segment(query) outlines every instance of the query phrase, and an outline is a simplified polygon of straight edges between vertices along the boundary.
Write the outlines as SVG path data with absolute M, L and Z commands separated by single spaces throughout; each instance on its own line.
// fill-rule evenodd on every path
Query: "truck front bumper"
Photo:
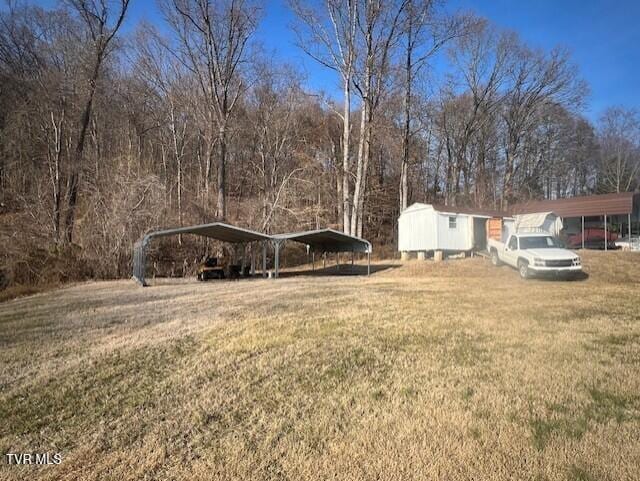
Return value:
M 567 276 L 579 274 L 582 270 L 582 266 L 580 265 L 564 267 L 557 267 L 535 266 L 529 265 L 529 271 L 535 275 L 544 275 Z

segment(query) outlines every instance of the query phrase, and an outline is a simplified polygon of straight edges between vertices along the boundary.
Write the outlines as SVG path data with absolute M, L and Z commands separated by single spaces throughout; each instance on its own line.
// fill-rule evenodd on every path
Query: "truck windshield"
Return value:
M 520 249 L 523 250 L 529 249 L 548 248 L 554 248 L 559 246 L 555 240 L 550 236 L 534 236 L 530 237 L 520 237 Z

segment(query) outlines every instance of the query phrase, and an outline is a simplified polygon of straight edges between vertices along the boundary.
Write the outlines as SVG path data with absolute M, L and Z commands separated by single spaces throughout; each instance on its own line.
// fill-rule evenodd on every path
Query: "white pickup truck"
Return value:
M 575 277 L 582 269 L 580 258 L 575 252 L 562 248 L 549 233 L 515 233 L 510 235 L 505 243 L 492 239 L 488 239 L 488 248 L 493 265 L 497 266 L 503 263 L 517 268 L 521 277 L 526 279 L 536 274 L 544 274 L 563 275 L 567 277 Z

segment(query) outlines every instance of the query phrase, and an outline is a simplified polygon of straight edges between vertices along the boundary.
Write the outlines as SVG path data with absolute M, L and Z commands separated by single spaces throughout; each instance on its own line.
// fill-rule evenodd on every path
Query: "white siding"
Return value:
M 398 223 L 398 251 L 410 251 L 435 250 L 436 230 L 435 213 L 430 205 L 422 204 L 414 204 L 404 211 L 399 218 Z
M 473 245 L 472 232 L 472 227 L 469 227 L 473 220 L 469 215 L 457 214 L 437 213 L 438 233 L 438 241 L 436 249 L 440 250 L 457 251 L 464 251 L 472 249 Z M 455 228 L 449 228 L 449 217 L 456 217 L 456 224 Z
M 455 251 L 465 251 L 473 249 L 473 217 L 468 215 L 441 213 L 436 211 L 428 204 L 416 203 L 405 210 L 398 219 L 398 251 L 432 251 L 436 250 Z M 456 217 L 456 228 L 449 228 L 449 217 Z

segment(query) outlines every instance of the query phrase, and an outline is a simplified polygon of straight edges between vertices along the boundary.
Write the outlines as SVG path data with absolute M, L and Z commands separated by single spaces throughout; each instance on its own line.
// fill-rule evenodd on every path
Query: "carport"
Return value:
M 280 250 L 283 248 L 286 241 L 293 241 L 307 245 L 308 251 L 312 257 L 312 269 L 315 270 L 315 254 L 320 252 L 323 256 L 323 262 L 326 262 L 326 253 L 334 253 L 338 254 L 337 258 L 339 262 L 339 253 L 347 252 L 351 252 L 351 264 L 353 265 L 355 253 L 367 253 L 367 275 L 370 275 L 370 257 L 372 249 L 370 242 L 361 238 L 349 235 L 336 230 L 335 229 L 324 229 L 298 232 L 294 233 L 280 234 L 272 236 L 275 254 L 275 277 L 279 277 L 279 260 Z
M 219 222 L 213 223 L 155 231 L 148 233 L 135 243 L 133 253 L 133 278 L 143 286 L 148 286 L 145 279 L 146 257 L 146 250 L 151 240 L 156 238 L 184 234 L 192 234 L 210 238 L 223 242 L 243 247 L 243 253 L 246 245 L 253 242 L 262 242 L 263 251 L 262 254 L 262 275 L 266 276 L 266 252 L 267 242 L 271 240 L 270 236 L 244 228 L 234 226 Z M 255 272 L 255 265 L 252 261 L 252 272 Z M 243 271 L 245 259 L 243 254 L 242 264 Z
M 543 212 L 552 212 L 562 218 L 565 230 L 581 234 L 581 247 L 585 249 L 585 230 L 590 224 L 597 228 L 602 227 L 606 240 L 610 221 L 619 225 L 621 235 L 628 235 L 631 242 L 633 232 L 631 226 L 640 224 L 640 194 L 633 192 L 592 195 L 558 199 L 533 201 L 514 205 L 512 209 L 514 214 L 525 214 Z M 604 250 L 608 250 L 608 243 L 605 239 Z
M 355 253 L 367 253 L 367 275 L 370 275 L 370 256 L 372 249 L 371 244 L 366 240 L 331 229 L 324 229 L 283 234 L 269 235 L 219 222 L 207 224 L 162 230 L 148 233 L 135 243 L 133 251 L 133 279 L 143 286 L 148 286 L 145 279 L 146 257 L 146 251 L 152 239 L 182 234 L 192 234 L 210 238 L 226 243 L 243 246 L 243 252 L 246 245 L 253 242 L 262 242 L 262 276 L 266 277 L 267 243 L 272 243 L 274 250 L 274 276 L 279 278 L 280 262 L 280 252 L 287 240 L 301 243 L 307 245 L 307 251 L 312 257 L 312 269 L 315 270 L 315 253 L 321 253 L 325 259 L 325 253 L 336 253 L 351 252 L 351 262 L 353 266 Z M 251 262 L 252 274 L 255 270 L 255 263 Z M 243 255 L 243 271 L 245 260 Z

